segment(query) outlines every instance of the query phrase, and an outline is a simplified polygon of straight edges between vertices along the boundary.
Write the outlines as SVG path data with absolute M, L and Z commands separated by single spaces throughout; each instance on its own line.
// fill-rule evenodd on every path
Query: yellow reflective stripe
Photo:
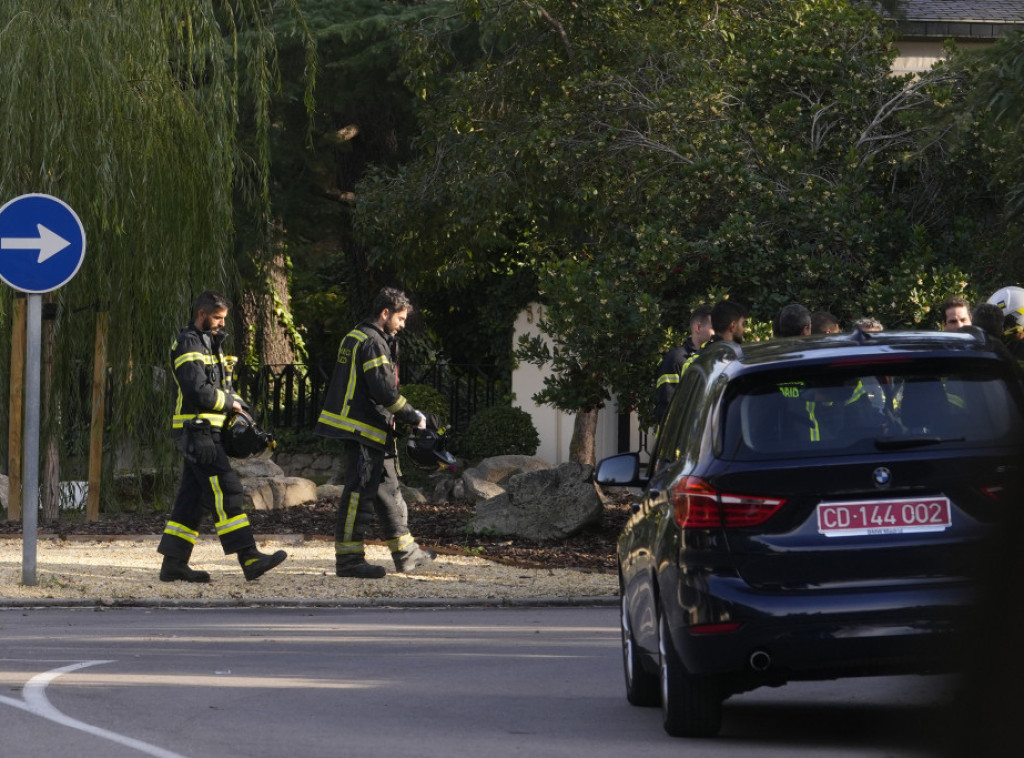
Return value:
M 391 552 L 397 552 L 405 549 L 415 542 L 411 534 L 406 534 L 392 540 L 387 541 L 387 545 Z
M 820 427 L 815 415 L 816 402 L 812 401 L 808 401 L 806 405 L 810 423 L 811 421 L 810 434 L 810 441 L 816 442 L 820 441 Z
M 665 384 L 678 384 L 680 380 L 679 374 L 676 373 L 664 374 L 657 378 L 656 389 Z
M 341 430 L 355 433 L 367 438 L 382 445 L 386 443 L 387 437 L 386 432 L 380 430 L 370 426 L 328 411 L 326 409 L 321 412 L 318 422 Z
M 346 513 L 345 524 L 343 534 L 343 538 L 346 543 L 351 541 L 354 531 L 354 524 L 357 513 L 360 500 L 360 492 L 352 492 L 348 498 L 348 508 Z
M 227 399 L 227 394 L 221 389 L 216 390 L 217 395 L 217 399 L 214 404 L 213 410 L 220 411 L 225 407 Z
M 400 410 L 405 407 L 408 403 L 404 396 L 400 395 L 397 401 L 386 409 L 393 414 L 397 413 Z
M 385 356 L 380 356 L 363 363 L 362 369 L 364 372 L 378 367 L 391 365 L 390 360 Z
M 966 404 L 963 398 L 955 394 L 946 392 L 947 401 L 952 405 L 960 409 L 966 409 Z
M 168 521 L 165 527 L 164 534 L 177 537 L 194 545 L 199 535 L 197 531 L 191 529 L 179 523 Z
M 178 429 L 182 428 L 185 421 L 197 418 L 209 420 L 212 426 L 221 427 L 224 423 L 226 419 L 226 414 L 215 414 L 201 413 L 199 414 L 174 414 L 172 421 L 172 427 Z
M 849 405 L 853 404 L 863 396 L 866 395 L 866 390 L 863 384 L 862 380 L 858 380 L 857 386 L 849 399 L 845 401 L 844 405 Z
M 210 485 L 214 498 L 214 508 L 217 515 L 216 523 L 221 523 L 227 520 L 226 514 L 223 508 L 224 496 L 219 480 L 219 476 L 215 475 L 209 478 Z
M 336 555 L 364 555 L 364 545 L 360 542 L 345 542 L 335 541 L 335 551 Z
M 173 364 L 175 369 L 188 362 L 197 361 L 209 365 L 218 364 L 219 360 L 217 356 L 199 352 L 183 353 L 175 359 Z
M 237 530 L 250 526 L 250 522 L 246 514 L 241 514 L 231 519 L 215 523 L 216 532 L 218 536 L 222 536 Z

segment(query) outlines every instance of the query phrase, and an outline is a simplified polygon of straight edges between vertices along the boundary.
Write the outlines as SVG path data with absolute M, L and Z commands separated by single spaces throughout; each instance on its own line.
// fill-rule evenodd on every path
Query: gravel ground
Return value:
M 249 514 L 262 551 L 287 550 L 290 559 L 258 580 L 246 583 L 234 556 L 224 557 L 206 522 L 190 565 L 211 572 L 211 584 L 164 583 L 158 580 L 160 557 L 155 551 L 167 514 L 117 515 L 92 524 L 69 521 L 40 525 L 36 554 L 36 583 L 24 586 L 21 523 L 0 521 L 0 605 L 22 605 L 26 600 L 43 603 L 86 602 L 116 605 L 151 604 L 182 605 L 216 603 L 386 604 L 396 602 L 559 602 L 582 599 L 606 599 L 618 593 L 613 542 L 628 512 L 625 506 L 609 505 L 602 525 L 558 542 L 532 543 L 514 539 L 469 535 L 463 527 L 473 508 L 465 504 L 417 505 L 410 509 L 410 528 L 419 541 L 440 554 L 429 573 L 397 574 L 385 546 L 368 544 L 367 559 L 388 569 L 388 575 L 379 581 L 334 577 L 333 539 L 334 502 L 325 501 L 280 511 Z
M 155 551 L 158 539 L 42 539 L 37 544 L 36 585 L 23 585 L 22 540 L 10 538 L 0 539 L 0 596 L 8 606 L 23 600 L 90 600 L 105 604 L 224 602 L 241 604 L 275 602 L 338 604 L 359 600 L 384 604 L 389 600 L 467 600 L 499 603 L 527 599 L 561 600 L 606 597 L 617 593 L 615 576 L 604 573 L 568 569 L 524 568 L 466 555 L 440 555 L 431 570 L 409 574 L 396 573 L 385 546 L 368 545 L 367 560 L 385 566 L 390 573 L 379 581 L 335 577 L 332 541 L 280 538 L 261 541 L 260 548 L 266 552 L 284 548 L 289 554 L 288 560 L 256 581 L 246 583 L 234 556 L 224 557 L 217 540 L 204 537 L 197 545 L 191 565 L 211 572 L 210 584 L 166 583 L 158 581 L 160 557 Z

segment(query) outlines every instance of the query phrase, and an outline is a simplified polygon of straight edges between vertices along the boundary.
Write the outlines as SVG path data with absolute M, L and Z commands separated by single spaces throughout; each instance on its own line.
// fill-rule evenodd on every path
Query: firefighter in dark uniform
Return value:
M 398 346 L 397 335 L 404 327 L 411 305 L 403 291 L 385 287 L 375 298 L 371 317 L 349 332 L 341 341 L 336 364 L 316 428 L 316 434 L 342 440 L 344 463 L 343 495 L 338 507 L 335 530 L 336 574 L 341 577 L 382 578 L 386 573 L 385 567 L 366 562 L 364 539 L 376 513 L 397 570 L 406 573 L 431 565 L 436 554 L 420 547 L 409 532 L 407 505 L 400 491 L 395 428 L 396 421 L 422 429 L 427 427 L 427 417 L 412 407 L 400 393 L 397 369 Z
M 176 446 L 185 459 L 181 481 L 170 518 L 162 535 L 157 551 L 164 556 L 160 577 L 162 581 L 210 582 L 210 574 L 188 567 L 204 511 L 215 517 L 214 526 L 225 554 L 237 554 L 246 580 L 254 580 L 285 560 L 286 552 L 264 554 L 257 549 L 250 523 L 242 508 L 243 491 L 240 479 L 231 466 L 221 440 L 221 428 L 229 412 L 244 410 L 244 401 L 230 389 L 222 346 L 227 335 L 223 328 L 230 304 L 221 294 L 207 290 L 198 297 L 193 309 L 193 323 L 180 332 L 172 347 L 170 356 L 177 392 L 172 424 L 172 433 Z
M 664 355 L 658 369 L 656 384 L 655 421 L 660 426 L 664 419 L 678 384 L 683 366 L 695 355 L 699 353 L 703 345 L 715 334 L 711 324 L 711 306 L 701 305 L 691 313 L 689 322 L 690 334 L 682 345 L 675 347 Z

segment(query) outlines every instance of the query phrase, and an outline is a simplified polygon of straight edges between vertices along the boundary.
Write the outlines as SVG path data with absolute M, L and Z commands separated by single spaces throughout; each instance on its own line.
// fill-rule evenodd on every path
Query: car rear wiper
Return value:
M 873 441 L 878 450 L 889 450 L 928 446 L 948 442 L 963 442 L 967 438 L 961 437 L 919 436 L 913 437 L 895 437 L 877 438 Z

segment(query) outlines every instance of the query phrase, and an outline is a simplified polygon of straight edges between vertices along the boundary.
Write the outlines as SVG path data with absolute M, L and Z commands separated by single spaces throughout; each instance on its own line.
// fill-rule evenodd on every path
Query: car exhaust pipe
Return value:
M 749 657 L 748 661 L 751 668 L 757 672 L 762 673 L 768 670 L 772 664 L 772 659 L 770 654 L 763 650 L 755 650 Z

